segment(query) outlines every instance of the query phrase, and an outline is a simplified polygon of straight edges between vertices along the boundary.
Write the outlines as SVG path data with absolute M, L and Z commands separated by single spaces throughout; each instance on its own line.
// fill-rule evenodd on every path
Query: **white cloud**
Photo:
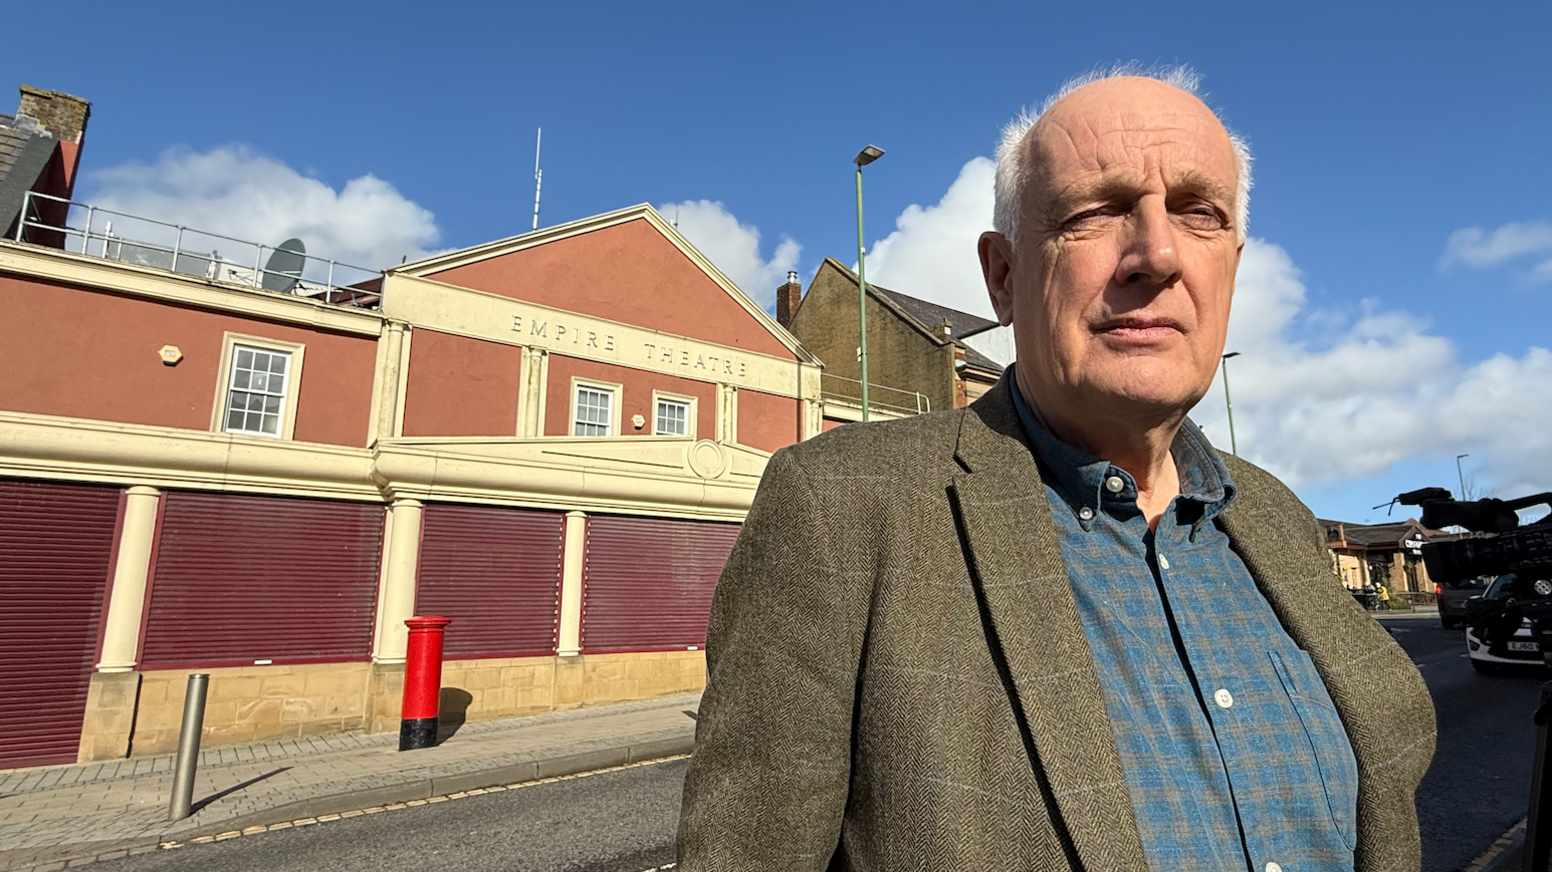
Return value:
M 767 310 L 774 304 L 776 288 L 786 281 L 788 271 L 796 269 L 802 246 L 783 236 L 769 260 L 762 258 L 760 250 L 760 231 L 753 226 L 742 224 L 719 201 L 689 200 L 684 202 L 662 204 L 656 208 L 668 221 L 677 222 L 678 231 L 742 290 Z
M 895 221 L 896 230 L 877 242 L 867 254 L 867 269 L 870 282 L 952 308 L 989 318 L 993 317 L 976 252 L 976 242 L 981 233 L 992 228 L 994 161 L 978 156 L 965 165 L 939 202 L 929 206 L 909 205 Z
M 1428 321 L 1403 312 L 1382 309 L 1373 301 L 1364 300 L 1359 314 L 1332 328 L 1333 315 L 1308 311 L 1301 275 L 1283 248 L 1255 238 L 1247 243 L 1239 274 L 1227 348 L 1243 352 L 1229 364 L 1240 453 L 1299 486 L 1381 475 L 1403 460 L 1433 462 L 1469 451 L 1482 460 L 1481 473 L 1509 494 L 1552 488 L 1552 351 L 1533 347 L 1517 358 L 1503 353 L 1474 365 L 1460 362 L 1453 342 L 1431 332 Z M 1221 378 L 1192 415 L 1218 442 L 1228 442 Z M 1327 334 L 1320 349 L 1294 338 L 1305 322 L 1319 317 Z
M 168 149 L 153 163 L 128 163 L 90 173 L 87 181 L 92 190 L 87 199 L 95 206 L 272 246 L 292 237 L 303 239 L 308 254 L 378 270 L 428 253 L 440 237 L 432 213 L 400 194 L 393 185 L 370 174 L 349 180 L 338 191 L 242 144 L 198 152 L 183 148 Z M 152 227 L 117 217 L 116 234 L 157 243 Z M 238 246 L 195 235 L 186 242 L 190 250 L 223 250 L 223 255 L 236 256 Z M 100 218 L 92 223 L 95 229 L 105 226 Z
M 1455 231 L 1447 241 L 1440 265 L 1447 267 L 1459 263 L 1478 268 L 1496 266 L 1523 255 L 1552 253 L 1552 223 L 1537 221 L 1524 223 L 1510 222 L 1488 232 L 1480 227 L 1470 227 Z M 1552 279 L 1552 256 L 1533 267 L 1532 276 L 1538 280 Z

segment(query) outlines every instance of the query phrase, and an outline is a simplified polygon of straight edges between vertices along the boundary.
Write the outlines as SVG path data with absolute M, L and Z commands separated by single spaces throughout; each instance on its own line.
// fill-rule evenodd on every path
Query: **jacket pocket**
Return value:
M 1274 651 L 1268 652 L 1288 699 L 1300 722 L 1318 772 L 1332 823 L 1349 849 L 1356 848 L 1356 801 L 1358 785 L 1357 765 L 1346 730 L 1313 663 L 1304 651 L 1296 650 L 1287 656 Z

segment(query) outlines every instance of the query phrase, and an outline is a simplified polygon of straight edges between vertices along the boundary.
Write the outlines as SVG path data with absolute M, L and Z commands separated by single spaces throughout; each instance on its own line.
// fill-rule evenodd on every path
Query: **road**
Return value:
M 100 864 L 101 872 L 193 872 L 217 868 L 229 872 L 324 872 L 371 869 L 421 872 L 507 870 L 542 872 L 638 872 L 660 869 L 673 861 L 672 837 L 686 761 L 675 760 L 480 796 L 158 852 Z M 1458 872 L 1525 814 L 1535 733 L 1532 717 L 1543 675 L 1536 672 L 1491 677 L 1474 674 L 1464 656 L 1460 631 L 1443 631 L 1436 619 L 1402 618 L 1385 621 L 1419 667 L 1435 699 L 1439 722 L 1439 751 L 1417 797 L 1424 842 L 1424 872 Z
M 1536 733 L 1533 718 L 1542 682 L 1552 677 L 1535 668 L 1487 677 L 1473 672 L 1465 655 L 1461 630 L 1444 630 L 1436 618 L 1391 618 L 1384 621 L 1419 668 L 1434 699 L 1440 737 L 1433 764 L 1418 791 L 1417 802 L 1424 849 L 1423 872 L 1458 872 L 1526 814 Z

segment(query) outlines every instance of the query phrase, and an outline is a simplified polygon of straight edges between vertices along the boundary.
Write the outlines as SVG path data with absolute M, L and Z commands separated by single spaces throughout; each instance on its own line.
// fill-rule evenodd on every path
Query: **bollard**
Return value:
M 1535 715 L 1535 722 L 1538 727 L 1525 841 L 1524 872 L 1548 872 L 1552 859 L 1552 796 L 1547 795 L 1552 786 L 1552 750 L 1549 746 L 1549 737 L 1552 733 L 1552 681 L 1542 685 L 1540 692 L 1540 704 Z
M 175 761 L 175 771 L 169 809 L 169 820 L 176 821 L 189 817 L 192 813 L 192 797 L 200 747 L 203 720 L 209 680 L 209 674 L 189 674 L 179 739 Z
M 437 736 L 444 631 L 451 619 L 439 616 L 416 616 L 405 620 L 409 632 L 404 684 L 399 751 L 433 747 Z

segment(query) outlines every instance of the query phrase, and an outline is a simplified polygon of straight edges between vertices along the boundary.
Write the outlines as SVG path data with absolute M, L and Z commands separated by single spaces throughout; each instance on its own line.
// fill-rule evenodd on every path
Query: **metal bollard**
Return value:
M 1548 872 L 1552 861 L 1552 794 L 1552 752 L 1548 741 L 1552 736 L 1552 685 L 1550 681 L 1541 686 L 1540 703 L 1535 716 L 1538 731 L 1533 768 L 1530 800 L 1527 818 L 1526 841 L 1524 872 Z
M 169 820 L 176 821 L 189 817 L 192 813 L 192 798 L 199 753 L 204 713 L 209 681 L 209 674 L 190 674 L 188 678 L 181 729 L 175 762 L 175 769 L 172 793 L 169 806 Z
M 435 745 L 438 730 L 439 704 L 444 630 L 451 620 L 440 616 L 415 616 L 404 621 L 409 628 L 401 721 L 399 751 L 431 747 Z

